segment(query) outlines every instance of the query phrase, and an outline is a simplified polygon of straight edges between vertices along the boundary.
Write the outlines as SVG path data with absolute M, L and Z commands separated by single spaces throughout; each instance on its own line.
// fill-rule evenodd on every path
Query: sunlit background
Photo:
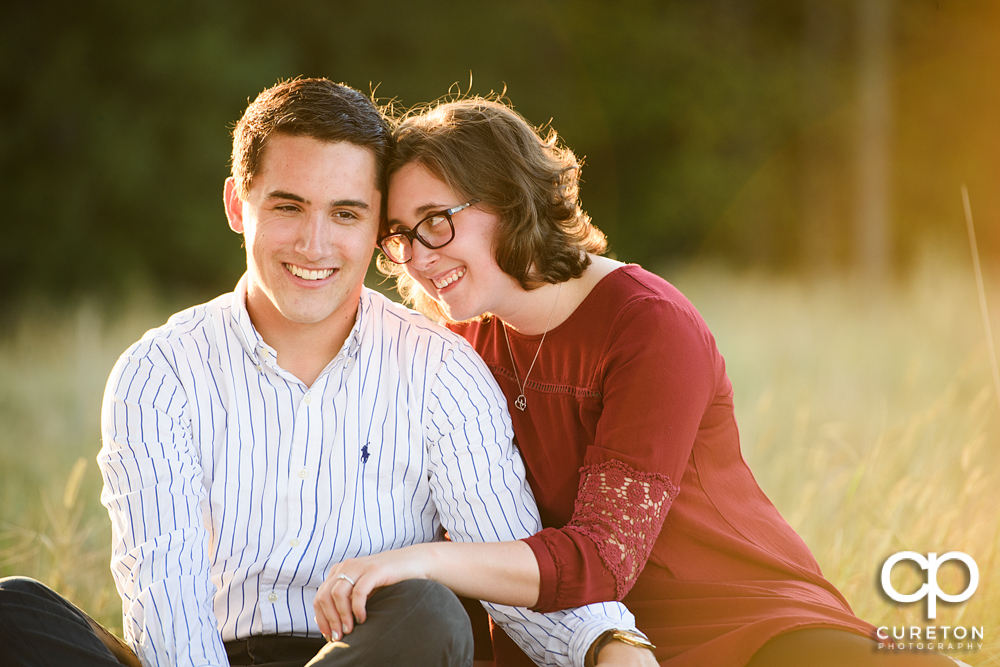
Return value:
M 619 2 L 537 0 L 487 3 L 191 1 L 187 3 L 7 3 L 0 13 L 0 422 L 0 574 L 30 574 L 55 585 L 112 627 L 120 627 L 119 605 L 108 571 L 110 524 L 98 500 L 99 407 L 104 382 L 118 353 L 173 311 L 232 289 L 245 265 L 239 238 L 226 225 L 221 199 L 231 143 L 229 131 L 250 99 L 277 80 L 305 74 L 343 81 L 401 109 L 449 94 L 503 92 L 533 124 L 549 123 L 584 160 L 583 204 L 610 239 L 613 256 L 657 271 L 685 291 L 712 326 L 734 382 L 744 454 L 762 485 L 860 615 L 881 625 L 927 624 L 918 605 L 900 606 L 880 594 L 880 564 L 895 551 L 966 551 L 980 564 L 980 590 L 967 604 L 939 605 L 938 625 L 984 626 L 983 649 L 955 654 L 973 665 L 1000 665 L 1000 584 L 995 576 L 1000 535 L 1000 413 L 983 316 L 984 306 L 1000 327 L 1000 3 L 993 0 L 710 0 Z M 967 185 L 985 280 L 980 298 L 960 188 Z M 945 570 L 941 583 L 954 592 L 964 587 L 964 571 Z

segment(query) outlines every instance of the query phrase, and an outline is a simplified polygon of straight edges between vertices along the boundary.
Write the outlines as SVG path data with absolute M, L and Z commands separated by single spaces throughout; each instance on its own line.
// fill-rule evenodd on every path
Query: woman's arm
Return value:
M 536 603 L 539 587 L 539 571 L 533 551 L 522 541 L 496 543 L 461 543 L 445 542 L 425 543 L 342 562 L 333 568 L 317 594 L 316 617 L 323 634 L 329 638 L 339 639 L 341 634 L 350 634 L 355 622 L 362 623 L 366 620 L 366 601 L 374 589 L 408 579 L 418 578 L 436 580 L 461 596 L 528 608 Z M 587 653 L 586 667 L 657 667 L 652 651 L 612 641 L 602 648 L 596 663 L 592 660 L 592 648 Z
M 601 413 L 597 421 L 593 443 L 587 447 L 571 520 L 562 528 L 547 528 L 526 540 L 539 562 L 542 583 L 535 610 L 547 612 L 602 600 L 623 600 L 645 566 L 668 511 L 676 496 L 704 415 L 714 400 L 721 371 L 711 335 L 693 307 L 677 292 L 671 299 L 669 294 L 635 300 L 616 314 L 600 366 Z
M 438 542 L 418 544 L 365 557 L 346 560 L 333 567 L 317 593 L 315 606 L 317 622 L 325 637 L 339 639 L 339 634 L 352 632 L 355 620 L 360 623 L 366 619 L 366 601 L 375 589 L 409 579 L 429 579 L 439 582 L 461 596 L 519 607 L 532 607 L 537 600 L 539 588 L 539 572 L 537 562 L 531 548 L 521 540 L 495 543 L 468 543 Z

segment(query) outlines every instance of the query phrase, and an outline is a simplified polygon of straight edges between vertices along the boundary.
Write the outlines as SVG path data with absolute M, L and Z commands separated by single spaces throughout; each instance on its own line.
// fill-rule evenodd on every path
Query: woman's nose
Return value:
M 432 249 L 426 248 L 420 241 L 413 240 L 411 246 L 411 261 L 407 264 L 414 269 L 423 272 L 428 270 L 436 261 L 438 257 L 437 251 Z

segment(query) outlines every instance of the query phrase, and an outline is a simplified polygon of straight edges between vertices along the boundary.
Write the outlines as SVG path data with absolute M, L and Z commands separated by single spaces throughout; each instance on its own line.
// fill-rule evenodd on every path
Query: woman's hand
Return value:
M 530 547 L 522 541 L 495 543 L 456 543 L 444 541 L 418 544 L 365 557 L 347 560 L 332 567 L 317 593 L 314 603 L 315 616 L 320 629 L 326 638 L 336 640 L 351 632 L 355 623 L 365 622 L 367 599 L 375 589 L 410 579 L 429 579 L 439 582 L 461 596 L 514 606 L 532 607 L 538 599 L 540 577 L 537 562 Z
M 428 579 L 429 544 L 418 544 L 365 557 L 347 560 L 333 566 L 323 584 L 319 587 L 314 603 L 315 618 L 323 635 L 329 640 L 338 640 L 353 630 L 355 622 L 362 623 L 366 620 L 366 600 L 376 588 L 387 586 L 409 579 Z

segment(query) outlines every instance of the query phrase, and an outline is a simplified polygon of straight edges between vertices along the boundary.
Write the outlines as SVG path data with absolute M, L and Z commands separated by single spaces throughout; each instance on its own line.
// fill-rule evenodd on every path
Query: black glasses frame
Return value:
M 417 240 L 428 249 L 439 249 L 449 244 L 455 238 L 455 230 L 452 216 L 465 209 L 479 202 L 479 199 L 473 199 L 468 202 L 430 215 L 422 219 L 410 229 L 403 229 L 384 235 L 378 239 L 378 246 L 389 260 L 397 264 L 405 264 L 412 260 L 412 249 L 413 241 Z M 441 216 L 445 217 L 449 225 L 450 234 L 447 240 L 434 246 L 420 235 L 418 230 L 425 222 Z M 386 248 L 390 240 L 406 238 L 409 242 L 411 247 L 410 257 L 403 261 L 396 260 Z

